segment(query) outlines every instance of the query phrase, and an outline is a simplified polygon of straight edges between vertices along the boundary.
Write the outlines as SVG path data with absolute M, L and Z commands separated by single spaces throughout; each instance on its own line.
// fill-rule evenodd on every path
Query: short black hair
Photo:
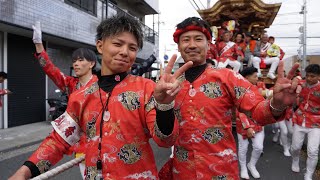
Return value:
M 252 38 L 253 36 L 251 32 L 247 32 L 246 31 L 245 36 L 248 37 Z
M 212 31 L 211 31 L 209 23 L 205 21 L 198 17 L 190 17 L 186 19 L 185 20 L 178 24 L 176 25 L 177 29 L 183 29 L 191 25 L 192 25 L 204 28 L 208 30 L 210 34 L 211 38 L 212 36 Z
M 241 33 L 237 33 L 236 36 L 241 35 L 242 39 L 244 38 L 244 35 Z
M 269 37 L 269 41 L 270 39 L 275 40 L 275 37 L 271 36 Z
M 216 65 L 214 61 L 213 60 L 208 58 L 207 60 L 206 58 L 206 63 L 209 64 L 213 65 L 214 67 Z
M 4 77 L 2 78 L 7 79 L 7 73 L 3 72 L 0 72 L 0 77 Z
M 103 40 L 109 37 L 117 35 L 124 32 L 128 32 L 133 34 L 137 41 L 138 46 L 141 50 L 143 47 L 143 34 L 140 22 L 137 20 L 127 15 L 117 15 L 110 18 L 108 18 L 103 21 L 99 24 L 97 28 L 96 41 L 99 40 Z
M 312 64 L 308 65 L 305 69 L 306 73 L 311 73 L 315 74 L 320 75 L 320 65 L 316 64 Z
M 249 76 L 254 74 L 254 73 L 258 72 L 257 68 L 253 67 L 247 67 L 243 69 L 240 73 L 243 77 Z
M 97 57 L 94 51 L 91 50 L 87 48 L 79 48 L 75 50 L 72 54 L 72 60 L 82 59 L 84 58 L 88 61 L 95 62 L 97 61 Z

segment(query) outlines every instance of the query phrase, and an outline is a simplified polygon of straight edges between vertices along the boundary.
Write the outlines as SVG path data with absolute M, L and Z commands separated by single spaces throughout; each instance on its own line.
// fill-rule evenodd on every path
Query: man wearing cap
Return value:
M 178 45 L 178 49 L 182 57 L 186 63 L 192 61 L 194 66 L 187 70 L 181 78 L 181 89 L 175 98 L 174 112 L 179 122 L 179 134 L 174 145 L 174 156 L 171 160 L 170 172 L 166 173 L 166 177 L 160 177 L 160 179 L 182 179 L 186 180 L 193 179 L 239 179 L 239 173 L 235 140 L 232 134 L 231 110 L 234 106 L 241 112 L 250 114 L 251 118 L 261 125 L 273 123 L 280 117 L 281 117 L 287 106 L 292 104 L 296 98 L 297 80 L 291 80 L 295 71 L 299 65 L 294 65 L 288 76 L 284 79 L 283 72 L 283 64 L 280 65 L 279 77 L 275 86 L 274 97 L 272 100 L 266 100 L 261 96 L 256 88 L 239 74 L 226 68 L 220 69 L 209 68 L 206 63 L 206 54 L 212 37 L 210 27 L 206 22 L 196 17 L 190 17 L 178 24 L 174 35 L 174 40 Z

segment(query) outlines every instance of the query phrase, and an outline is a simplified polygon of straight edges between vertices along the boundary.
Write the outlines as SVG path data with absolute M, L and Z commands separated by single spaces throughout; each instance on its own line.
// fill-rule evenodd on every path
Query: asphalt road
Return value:
M 261 175 L 261 180 L 303 180 L 303 174 L 305 171 L 305 165 L 306 163 L 303 157 L 300 162 L 301 173 L 293 173 L 291 170 L 291 157 L 285 157 L 282 152 L 282 148 L 279 144 L 273 143 L 271 139 L 273 135 L 268 127 L 266 129 L 266 138 L 264 144 L 264 153 L 258 162 L 257 168 Z M 0 180 L 5 180 L 18 169 L 25 160 L 29 157 L 31 153 L 38 145 L 34 145 L 27 147 L 23 148 L 3 154 L 0 154 Z M 153 147 L 157 165 L 158 169 L 166 162 L 171 152 L 170 149 L 159 148 L 152 142 Z M 81 179 L 78 167 L 75 167 L 67 171 L 52 179 L 58 180 L 65 179 L 72 180 Z M 72 159 L 71 157 L 66 156 L 60 164 Z M 248 154 L 251 154 L 251 148 Z M 314 177 L 315 180 L 320 178 Z

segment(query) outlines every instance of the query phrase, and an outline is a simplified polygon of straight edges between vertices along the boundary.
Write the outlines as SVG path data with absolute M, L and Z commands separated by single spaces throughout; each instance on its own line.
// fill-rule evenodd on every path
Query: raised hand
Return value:
M 177 70 L 176 70 L 174 74 L 171 74 L 174 64 L 177 58 L 177 55 L 173 55 L 168 63 L 167 67 L 165 69 L 164 74 L 162 74 L 160 79 L 157 84 L 155 88 L 154 95 L 156 102 L 162 104 L 170 104 L 174 99 L 176 95 L 180 90 L 181 88 L 180 86 L 181 82 L 179 82 L 178 77 L 180 76 L 188 69 L 193 66 L 193 62 L 190 61 L 186 63 L 181 67 Z
M 278 66 L 278 78 L 273 91 L 273 104 L 272 102 L 273 107 L 277 108 L 278 109 L 282 109 L 295 103 L 296 101 L 297 94 L 299 94 L 301 90 L 301 86 L 299 84 L 299 80 L 298 78 L 294 78 L 295 73 L 299 66 L 298 62 L 293 66 L 286 77 L 284 77 L 284 62 L 282 61 L 281 60 Z
M 33 39 L 32 39 L 35 45 L 36 44 L 42 44 L 42 33 L 41 28 L 40 21 L 36 21 L 35 25 L 32 25 L 33 33 Z

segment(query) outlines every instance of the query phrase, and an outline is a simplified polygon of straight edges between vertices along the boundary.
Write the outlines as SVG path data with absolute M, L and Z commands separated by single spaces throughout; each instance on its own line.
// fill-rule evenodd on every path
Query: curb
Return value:
M 17 150 L 18 148 L 22 148 L 33 145 L 39 143 L 43 141 L 43 139 L 39 140 L 27 143 L 21 145 L 13 146 L 15 147 L 10 147 L 0 151 L 0 154 L 6 153 L 10 151 Z

